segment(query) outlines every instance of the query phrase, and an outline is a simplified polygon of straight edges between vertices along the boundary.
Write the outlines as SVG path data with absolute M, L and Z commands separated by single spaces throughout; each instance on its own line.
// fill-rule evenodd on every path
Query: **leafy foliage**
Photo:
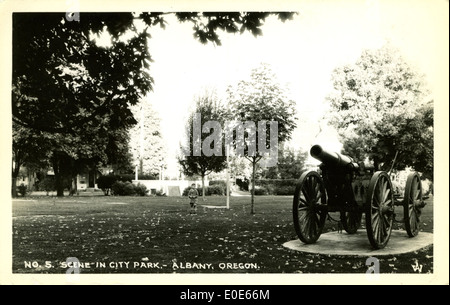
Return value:
M 260 188 L 265 189 L 265 191 L 264 195 L 294 195 L 295 189 L 298 183 L 298 179 L 261 179 L 256 181 L 256 186 Z
M 109 195 L 113 184 L 117 181 L 117 178 L 113 175 L 104 175 L 97 178 L 97 185 L 104 193 L 107 197 Z
M 47 195 L 52 191 L 55 191 L 55 184 L 54 177 L 46 177 L 40 181 L 38 185 L 38 190 L 45 191 L 46 191 Z
M 146 186 L 140 183 L 134 185 L 134 190 L 136 195 L 139 196 L 144 196 L 148 195 L 149 191 Z
M 298 179 L 304 169 L 305 160 L 306 160 L 308 156 L 308 152 L 299 150 L 295 150 L 289 147 L 285 147 L 284 145 L 280 145 L 278 151 L 278 162 L 277 166 L 263 169 L 261 173 L 261 177 L 268 179 Z
M 28 187 L 24 184 L 23 183 L 18 186 L 18 190 L 19 194 L 23 197 L 27 194 L 28 190 Z
M 202 179 L 202 188 L 204 189 L 204 178 L 212 172 L 218 172 L 226 168 L 226 157 L 223 142 L 222 143 L 223 136 L 220 130 L 213 130 L 218 133 L 220 142 L 212 142 L 218 149 L 219 154 L 207 155 L 203 148 L 196 156 L 195 147 L 202 147 L 205 140 L 210 136 L 210 132 L 204 133 L 200 130 L 200 135 L 194 135 L 195 131 L 193 126 L 197 114 L 201 114 L 201 124 L 208 121 L 214 121 L 219 122 L 220 126 L 224 126 L 224 108 L 214 92 L 205 91 L 202 95 L 198 96 L 195 101 L 195 106 L 188 119 L 186 127 L 187 138 L 190 142 L 181 149 L 185 151 L 185 156 L 180 156 L 178 160 L 184 174 L 190 176 L 200 175 Z M 205 195 L 203 189 L 202 194 Z
M 198 191 L 199 196 L 203 196 L 203 189 L 204 191 L 204 196 L 211 196 L 215 195 L 222 196 L 226 194 L 226 187 L 222 185 L 216 184 L 217 185 L 212 185 L 199 188 L 197 188 L 197 193 Z M 193 187 L 188 187 L 183 190 L 182 195 L 183 196 L 188 196 L 189 190 Z
M 130 142 L 130 151 L 133 161 L 131 162 L 135 165 L 138 165 L 140 174 L 144 174 L 158 176 L 160 172 L 161 168 L 166 168 L 166 160 L 165 162 L 166 151 L 162 137 L 160 125 L 160 119 L 150 103 L 143 101 L 131 107 L 133 115 L 138 122 L 129 130 Z
M 278 142 L 282 142 L 290 139 L 292 131 L 296 126 L 295 116 L 296 112 L 295 102 L 287 98 L 286 91 L 278 82 L 276 77 L 269 64 L 261 64 L 260 66 L 252 70 L 249 81 L 245 80 L 240 81 L 236 86 L 232 86 L 227 90 L 229 103 L 230 107 L 229 112 L 230 117 L 239 122 L 245 122 L 249 121 L 257 123 L 264 121 L 275 121 L 278 125 Z M 261 150 L 257 143 L 250 143 L 251 139 L 246 139 L 244 155 L 252 163 L 252 181 L 255 182 L 256 168 L 256 164 L 264 157 L 260 154 Z M 270 148 L 270 131 L 267 127 L 265 136 L 266 142 L 266 148 Z M 254 214 L 254 184 L 252 182 L 251 213 Z M 250 145 L 257 147 L 255 155 L 250 155 L 248 148 Z M 255 141 L 259 138 L 258 130 L 256 130 L 256 134 Z
M 128 181 L 124 182 L 121 181 L 117 181 L 113 183 L 111 187 L 111 191 L 112 195 L 119 196 L 131 196 L 135 195 L 140 196 L 145 196 L 147 195 L 149 191 L 146 187 L 145 185 L 138 183 L 139 184 L 134 184 Z
M 37 130 L 55 132 L 72 132 L 73 127 L 81 127 L 87 122 L 95 122 L 106 115 L 110 116 L 113 128 L 133 125 L 135 121 L 128 105 L 133 105 L 151 89 L 153 81 L 148 71 L 151 60 L 147 43 L 150 37 L 147 31 L 148 27 L 157 26 L 165 27 L 164 13 L 149 13 L 145 12 L 137 15 L 132 13 L 80 13 L 81 22 L 66 22 L 64 13 L 13 13 L 13 87 L 18 88 L 20 94 L 13 95 L 13 117 L 16 122 Z M 216 31 L 223 30 L 232 33 L 250 31 L 256 36 L 261 35 L 261 27 L 265 18 L 271 14 L 254 12 L 243 13 L 193 12 L 174 13 L 179 21 L 193 23 L 194 37 L 203 43 L 212 42 L 220 46 L 220 40 Z M 96 44 L 96 39 L 100 34 L 109 37 L 110 43 L 107 47 Z M 275 13 L 283 22 L 291 18 L 294 13 Z M 138 31 L 135 24 L 137 19 L 144 24 L 144 30 Z
M 49 141 L 40 135 L 29 129 L 14 122 L 12 124 L 12 156 L 13 160 L 12 167 L 12 197 L 16 197 L 17 187 L 16 189 L 17 180 L 21 167 L 25 166 L 30 169 L 35 169 L 44 168 L 48 166 L 48 158 Z
M 332 75 L 334 90 L 328 97 L 330 105 L 328 116 L 332 125 L 336 127 L 343 140 L 345 153 L 362 161 L 367 157 L 372 160 L 377 169 L 389 169 L 392 165 L 396 155 L 395 169 L 402 169 L 406 166 L 414 166 L 416 170 L 429 172 L 433 162 L 432 154 L 433 148 L 433 108 L 432 103 L 428 101 L 428 93 L 422 76 L 404 61 L 398 52 L 388 46 L 379 49 L 364 51 L 356 63 L 336 68 Z
M 110 118 L 110 124 L 113 129 L 128 126 L 135 123 L 127 103 L 135 104 L 141 96 L 151 89 L 151 80 L 146 70 L 149 66 L 149 58 L 147 43 L 148 34 L 144 31 L 136 34 L 126 42 L 119 39 L 119 34 L 124 34 L 124 29 L 113 28 L 115 24 L 132 22 L 124 15 L 84 14 L 83 22 L 65 22 L 63 14 L 13 14 L 13 85 L 19 93 L 13 95 L 13 117 L 16 122 L 25 126 L 42 131 L 73 133 L 73 129 L 82 127 L 89 122 L 98 125 L 106 115 Z M 111 46 L 107 48 L 98 46 L 92 38 L 91 31 L 97 34 L 103 30 L 104 25 L 112 35 Z

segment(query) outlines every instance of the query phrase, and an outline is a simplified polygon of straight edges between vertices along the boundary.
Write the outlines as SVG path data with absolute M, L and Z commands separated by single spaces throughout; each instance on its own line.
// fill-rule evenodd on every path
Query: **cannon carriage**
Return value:
M 424 206 L 421 181 L 417 172 L 409 173 L 406 183 L 405 192 L 403 197 L 394 194 L 393 185 L 387 172 L 383 171 L 374 172 L 373 168 L 364 167 L 363 163 L 357 163 L 350 157 L 337 153 L 328 152 L 317 144 L 310 149 L 311 156 L 322 162 L 320 166 L 320 174 L 316 171 L 308 171 L 302 174 L 295 191 L 293 202 L 293 217 L 295 230 L 300 240 L 307 244 L 316 242 L 321 235 L 327 216 L 331 212 L 338 212 L 340 216 L 340 222 L 345 231 L 350 234 L 356 233 L 360 226 L 364 214 L 367 235 L 371 246 L 375 249 L 380 249 L 385 247 L 389 240 L 394 222 L 403 222 L 407 233 L 411 237 L 416 236 L 419 232 L 420 217 L 421 211 Z M 403 207 L 403 219 L 399 221 L 395 220 L 395 206 Z

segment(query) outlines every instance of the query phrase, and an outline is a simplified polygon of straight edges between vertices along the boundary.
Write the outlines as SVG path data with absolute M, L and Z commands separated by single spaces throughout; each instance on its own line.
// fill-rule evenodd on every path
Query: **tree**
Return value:
M 334 90 L 327 98 L 330 104 L 328 115 L 331 124 L 335 127 L 342 138 L 345 153 L 362 161 L 367 157 L 373 162 L 376 169 L 389 170 L 394 163 L 394 169 L 400 170 L 408 166 L 414 166 L 417 171 L 429 171 L 430 166 L 433 162 L 432 154 L 433 146 L 433 107 L 431 102 L 428 103 L 428 91 L 424 83 L 423 76 L 412 69 L 397 51 L 386 45 L 378 50 L 365 50 L 355 63 L 336 68 L 332 75 Z
M 195 99 L 195 107 L 188 118 L 186 128 L 188 143 L 181 148 L 185 155 L 179 157 L 178 161 L 184 174 L 190 176 L 200 175 L 202 182 L 202 191 L 203 199 L 205 199 L 205 194 L 204 181 L 206 176 L 213 172 L 219 172 L 226 167 L 226 154 L 223 144 L 223 139 L 222 128 L 225 116 L 224 108 L 218 99 L 215 93 L 206 91 Z
M 111 131 L 130 127 L 137 123 L 130 108 L 151 90 L 153 81 L 149 73 L 151 58 L 148 46 L 149 35 L 147 31 L 150 26 L 165 26 L 164 13 L 80 13 L 81 22 L 67 20 L 64 13 L 13 13 L 13 38 L 12 113 L 14 123 L 38 132 L 45 132 L 68 138 L 61 141 L 54 141 L 55 147 L 51 156 L 58 187 L 58 196 L 62 196 L 62 173 L 68 161 L 83 160 L 77 158 L 64 142 L 79 142 L 89 128 L 106 128 Z M 256 36 L 261 34 L 261 26 L 269 13 L 200 13 L 184 12 L 175 14 L 179 21 L 192 23 L 195 37 L 202 43 L 211 42 L 221 45 L 217 32 L 222 29 L 232 33 L 250 31 Z M 109 39 L 109 44 L 101 45 L 96 41 L 100 34 Z M 291 18 L 294 13 L 276 13 L 282 21 Z M 87 159 L 93 159 L 92 151 L 105 146 L 92 147 Z M 144 25 L 141 29 L 136 25 Z M 115 149 L 113 143 L 110 148 Z M 107 138 L 113 140 L 114 136 Z
M 396 163 L 397 165 L 396 169 L 402 169 L 409 166 L 422 173 L 422 178 L 427 178 L 433 181 L 434 164 L 433 160 L 434 156 L 434 116 L 433 101 L 419 107 L 415 116 L 406 120 L 399 131 L 399 137 L 396 143 L 396 148 L 399 152 Z
M 109 137 L 105 152 L 107 157 L 107 164 L 111 165 L 112 169 L 114 173 L 129 173 L 134 171 L 132 156 L 130 149 L 130 139 L 129 130 L 126 128 L 119 128 L 121 129 L 114 130 L 109 133 L 108 136 Z
M 30 168 L 48 167 L 47 156 L 49 148 L 49 142 L 43 137 L 28 128 L 24 127 L 13 122 L 12 125 L 12 176 L 11 193 L 12 197 L 17 197 L 17 179 L 19 175 L 20 169 L 23 166 Z
M 109 117 L 104 117 L 100 123 L 96 125 L 92 122 L 86 123 L 82 130 L 74 128 L 74 133 L 69 134 L 53 133 L 45 133 L 51 144 L 50 160 L 54 171 L 57 196 L 63 196 L 66 187 L 65 180 L 71 181 L 70 186 L 71 194 L 77 191 L 77 175 L 87 169 L 96 169 L 100 164 L 108 162 L 107 152 L 112 140 L 119 142 L 120 138 L 114 138 L 115 134 L 114 129 L 108 129 L 108 125 Z
M 166 152 L 161 132 L 160 131 L 160 119 L 150 103 L 146 102 L 143 102 L 131 107 L 133 115 L 137 121 L 137 124 L 132 127 L 129 132 L 130 138 L 130 149 L 134 165 L 139 165 L 139 173 L 144 174 L 158 176 L 161 169 L 166 167 L 165 156 L 166 156 Z
M 268 64 L 262 64 L 251 71 L 250 80 L 242 80 L 234 87 L 228 87 L 229 113 L 230 117 L 238 122 L 252 122 L 259 128 L 254 128 L 253 132 L 255 136 L 250 138 L 252 131 L 247 129 L 247 137 L 239 138 L 239 136 L 235 136 L 235 144 L 239 147 L 239 140 L 245 139 L 243 155 L 252 163 L 251 213 L 255 214 L 254 205 L 254 198 L 256 165 L 264 156 L 263 152 L 269 148 L 274 149 L 276 154 L 278 147 L 270 147 L 290 139 L 292 131 L 296 127 L 295 116 L 296 111 L 295 106 L 295 102 L 287 98 L 286 91 L 277 81 L 276 75 L 273 72 Z M 260 130 L 259 125 L 266 125 L 267 122 L 275 122 L 277 126 L 277 130 L 276 134 L 277 138 L 275 142 L 271 141 L 274 136 L 268 127 L 262 135 L 263 129 Z M 265 137 L 265 142 L 258 139 Z
M 305 162 L 308 156 L 308 152 L 300 150 L 294 150 L 293 148 L 287 147 L 284 145 L 280 145 L 280 149 L 278 151 L 278 162 L 277 166 L 267 168 L 262 172 L 262 176 L 266 179 L 298 179 L 303 171 Z

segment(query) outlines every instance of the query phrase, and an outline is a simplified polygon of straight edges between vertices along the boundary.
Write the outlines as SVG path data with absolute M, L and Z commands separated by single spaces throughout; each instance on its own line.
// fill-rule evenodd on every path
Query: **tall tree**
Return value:
M 230 107 L 229 111 L 230 117 L 239 122 L 253 122 L 255 127 L 265 122 L 276 122 L 277 127 L 277 143 L 269 143 L 273 135 L 267 125 L 265 134 L 260 134 L 259 128 L 255 128 L 254 133 L 255 137 L 244 137 L 245 147 L 243 154 L 252 163 L 251 213 L 255 214 L 254 203 L 254 197 L 256 166 L 264 156 L 263 152 L 274 144 L 285 141 L 290 139 L 292 131 L 296 126 L 295 116 L 296 114 L 295 102 L 289 99 L 286 93 L 286 89 L 278 83 L 276 75 L 268 64 L 262 64 L 251 71 L 250 80 L 241 80 L 235 87 L 231 87 L 227 90 L 228 94 L 228 99 Z M 236 144 L 239 145 L 240 137 L 236 135 Z M 265 137 L 265 141 L 259 143 L 259 139 Z M 274 147 L 277 155 L 278 147 Z M 251 134 L 251 130 L 247 135 Z
M 213 172 L 219 172 L 226 168 L 226 157 L 223 142 L 223 138 L 222 127 L 224 123 L 225 114 L 223 106 L 214 91 L 206 91 L 195 99 L 195 106 L 188 118 L 186 128 L 187 137 L 188 143 L 181 148 L 185 156 L 180 156 L 178 160 L 184 174 L 190 176 L 200 175 L 202 181 L 202 191 L 203 199 L 205 199 L 205 192 L 204 181 L 206 176 Z
M 114 173 L 129 173 L 134 171 L 132 156 L 130 149 L 130 138 L 129 129 L 125 128 L 119 128 L 108 133 L 108 137 L 109 137 L 105 152 L 107 157 L 107 160 L 106 164 L 111 166 Z
M 290 147 L 286 147 L 283 142 L 278 151 L 278 162 L 277 166 L 266 168 L 268 169 L 263 170 L 262 175 L 265 179 L 299 179 L 304 167 L 305 161 L 308 157 L 308 152 L 300 150 L 295 150 Z
M 416 171 L 429 171 L 430 166 L 433 162 L 432 154 L 433 146 L 433 109 L 423 77 L 408 64 L 395 49 L 387 45 L 377 50 L 365 50 L 355 63 L 336 68 L 332 75 L 334 90 L 327 98 L 330 104 L 328 115 L 331 124 L 335 127 L 342 138 L 345 152 L 362 160 L 367 157 L 373 162 L 376 169 L 389 170 L 394 163 L 394 169 L 400 170 L 408 166 L 414 166 Z
M 160 119 L 150 103 L 142 101 L 138 104 L 131 107 L 134 116 L 138 123 L 132 127 L 129 132 L 130 136 L 130 148 L 133 160 L 133 164 L 139 166 L 139 172 L 142 174 L 152 175 L 157 177 L 160 172 L 160 170 L 166 168 L 165 155 L 166 157 L 166 151 L 161 132 Z

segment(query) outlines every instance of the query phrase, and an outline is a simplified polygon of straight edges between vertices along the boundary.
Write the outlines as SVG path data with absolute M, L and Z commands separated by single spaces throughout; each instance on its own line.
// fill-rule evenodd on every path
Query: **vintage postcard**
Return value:
M 1 33 L 2 160 L 1 284 L 249 284 L 420 284 L 448 284 L 448 187 L 448 87 L 448 1 L 290 1 L 274 4 L 244 1 L 239 6 L 226 2 L 188 1 L 133 1 L 125 3 L 73 0 L 35 1 L 0 1 Z M 268 298 L 268 290 L 254 291 L 250 297 Z

